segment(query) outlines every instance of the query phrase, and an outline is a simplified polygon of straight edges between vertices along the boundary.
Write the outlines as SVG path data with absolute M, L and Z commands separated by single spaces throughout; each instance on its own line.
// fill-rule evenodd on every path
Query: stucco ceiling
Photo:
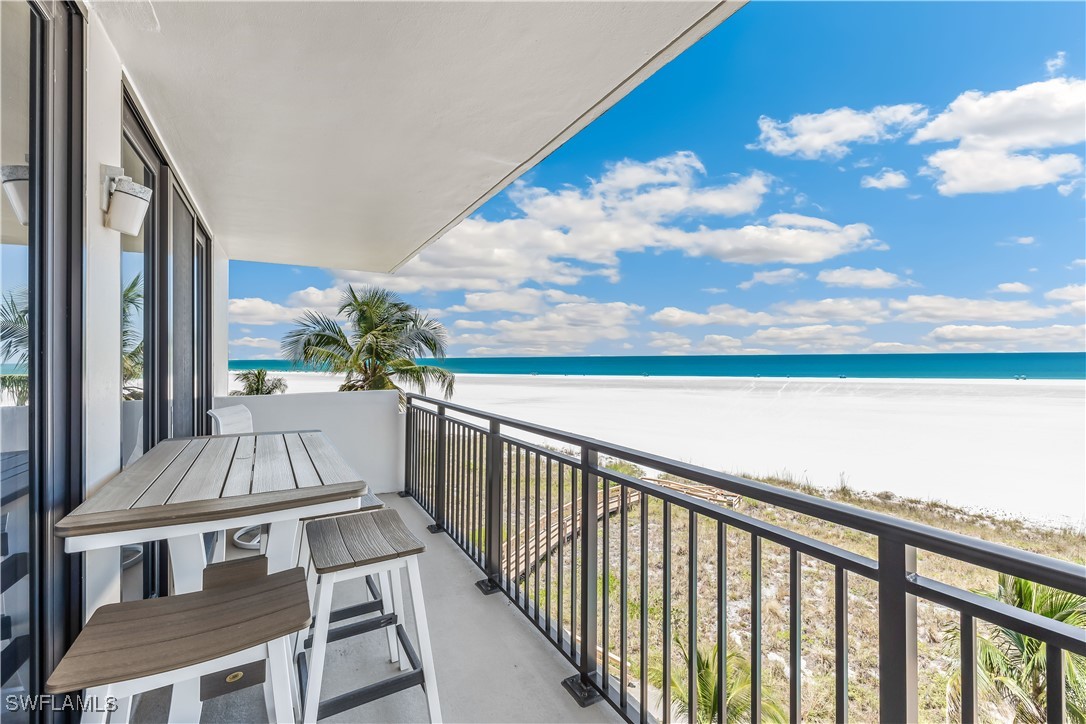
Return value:
M 727 18 L 742 2 L 561 2 L 398 3 L 220 2 L 94 3 L 129 77 L 214 233 L 232 258 L 371 271 L 392 271 L 593 120 L 649 75 Z

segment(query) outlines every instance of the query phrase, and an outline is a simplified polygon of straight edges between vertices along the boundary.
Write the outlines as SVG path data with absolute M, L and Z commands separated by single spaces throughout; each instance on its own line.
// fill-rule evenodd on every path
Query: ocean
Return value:
M 773 377 L 927 379 L 1086 379 L 1086 352 L 1047 352 L 1043 353 L 969 353 L 780 355 L 512 357 L 450 358 L 440 362 L 421 360 L 463 374 L 596 376 L 698 377 Z M 229 360 L 229 370 L 265 368 L 271 371 L 307 371 L 282 360 Z

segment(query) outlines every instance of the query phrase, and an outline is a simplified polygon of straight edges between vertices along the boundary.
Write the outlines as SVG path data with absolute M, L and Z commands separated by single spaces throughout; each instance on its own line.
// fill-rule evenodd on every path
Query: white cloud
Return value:
M 650 341 L 647 346 L 660 350 L 663 355 L 709 354 L 748 354 L 752 351 L 744 349 L 741 340 L 727 335 L 707 335 L 699 342 L 695 344 L 690 338 L 674 332 L 651 332 L 649 335 Z M 769 350 L 757 350 L 757 352 L 766 352 Z
M 887 313 L 881 300 L 864 298 L 827 298 L 822 300 L 800 301 L 774 304 L 771 308 L 776 316 L 777 323 L 798 324 L 817 324 L 831 321 L 876 323 L 886 321 Z
M 858 335 L 865 330 L 863 326 L 845 325 L 837 326 L 822 324 L 788 328 L 772 327 L 759 330 L 746 338 L 743 342 L 771 347 L 786 347 L 801 351 L 820 352 L 832 352 L 845 351 L 868 345 L 872 341 Z
M 662 350 L 662 354 L 668 355 L 681 354 L 686 354 L 693 350 L 693 344 L 690 338 L 674 332 L 650 332 L 648 345 L 650 348 Z
M 849 287 L 871 289 L 883 289 L 907 286 L 915 286 L 914 282 L 904 279 L 893 273 L 885 271 L 880 268 L 870 269 L 859 269 L 848 266 L 842 268 L 822 270 L 817 276 L 817 280 L 829 286 L 840 287 Z
M 861 177 L 860 185 L 864 188 L 871 188 L 879 190 L 894 189 L 904 188 L 909 186 L 909 180 L 905 173 L 895 170 L 887 168 L 883 168 L 878 175 Z
M 758 284 L 773 285 L 782 285 L 791 284 L 808 276 L 803 272 L 794 268 L 784 268 L 778 270 L 755 272 L 751 279 L 739 284 L 738 289 L 747 290 Z
M 263 349 L 271 349 L 278 350 L 280 347 L 280 342 L 269 338 L 261 337 L 247 337 L 249 336 L 231 340 L 228 343 L 233 346 L 249 347 Z
M 1074 284 L 1051 290 L 1044 295 L 1046 299 L 1058 301 L 1077 302 L 1081 301 L 1086 298 L 1086 285 L 1078 284 Z
M 287 307 L 261 298 L 238 298 L 228 300 L 228 322 L 257 326 L 263 326 L 289 322 L 293 321 L 301 313 L 300 309 Z
M 537 314 L 543 311 L 549 303 L 586 302 L 591 301 L 589 298 L 555 289 L 544 290 L 529 288 L 521 288 L 505 291 L 466 293 L 464 304 L 453 308 L 449 311 L 465 312 L 505 311 L 521 314 Z
M 918 125 L 927 119 L 927 109 L 914 103 L 890 106 L 879 106 L 869 111 L 859 111 L 846 107 L 831 109 L 820 113 L 795 115 L 786 123 L 763 115 L 758 121 L 760 133 L 758 141 L 748 147 L 765 150 L 777 156 L 794 156 L 805 159 L 840 158 L 848 153 L 852 144 L 877 142 L 898 137 L 903 131 Z
M 1032 291 L 1032 288 L 1027 284 L 1020 282 L 1007 282 L 1005 283 L 998 284 L 995 291 L 1006 293 L 1028 293 Z
M 1054 325 L 1043 327 L 1019 328 L 1002 325 L 991 326 L 981 325 L 946 325 L 934 329 L 927 337 L 938 343 L 941 349 L 953 349 L 973 351 L 993 350 L 1002 351 L 1056 351 L 1069 350 L 1076 351 L 1086 349 L 1086 325 Z
M 882 301 L 877 299 L 828 298 L 820 300 L 805 300 L 775 303 L 766 311 L 753 311 L 729 305 L 716 305 L 701 313 L 668 306 L 650 316 L 651 320 L 664 326 L 675 327 L 718 325 L 729 326 L 750 326 L 792 324 L 814 324 L 836 321 L 874 323 L 885 321 L 888 315 Z
M 624 161 L 611 165 L 600 179 L 588 179 L 583 186 L 548 189 L 517 182 L 507 194 L 516 209 L 512 218 L 490 221 L 478 215 L 467 219 L 392 275 L 337 271 L 338 282 L 371 282 L 404 292 L 463 290 L 470 291 L 499 291 L 519 287 L 528 282 L 551 286 L 574 285 L 589 275 L 618 280 L 620 253 L 675 250 L 690 256 L 703 256 L 736 263 L 813 263 L 853 251 L 885 247 L 864 223 L 839 225 L 828 220 L 794 214 L 772 214 L 765 223 L 733 226 L 725 219 L 755 213 L 776 182 L 770 175 L 757 171 L 720 182 L 709 182 L 701 161 L 691 152 L 681 152 L 646 162 Z
M 1081 259 L 1073 259 L 1070 265 L 1072 267 L 1079 267 L 1086 266 L 1086 257 Z
M 863 352 L 870 353 L 925 353 L 934 352 L 935 348 L 925 345 L 912 344 L 896 342 L 876 342 L 864 349 Z
M 1086 138 L 1086 81 L 1072 78 L 1055 78 L 987 94 L 980 91 L 967 91 L 950 103 L 948 108 L 915 132 L 909 143 L 958 141 L 957 147 L 938 151 L 928 156 L 926 173 L 936 178 L 936 189 L 945 197 L 966 193 L 991 193 L 1054 184 L 1081 173 L 1083 166 L 1081 158 L 1074 153 L 1043 155 L 1038 151 L 1081 144 Z
M 540 315 L 524 319 L 501 319 L 489 325 L 489 333 L 460 335 L 456 340 L 457 344 L 479 345 L 469 350 L 469 354 L 518 354 L 529 355 L 572 354 L 584 352 L 589 345 L 599 341 L 618 341 L 629 337 L 629 326 L 635 324 L 643 307 L 622 302 L 575 302 L 558 304 Z
M 704 313 L 693 312 L 675 307 L 667 307 L 651 315 L 650 319 L 659 324 L 670 327 L 691 326 L 703 326 L 713 324 L 736 326 L 750 326 L 775 323 L 775 316 L 765 312 L 754 312 L 731 305 L 725 304 L 712 306 Z
M 1045 62 L 1046 71 L 1049 76 L 1054 75 L 1066 65 L 1066 52 L 1061 50 L 1052 58 L 1048 58 Z
M 942 295 L 911 295 L 904 300 L 890 300 L 889 305 L 890 309 L 898 313 L 896 319 L 900 321 L 940 323 L 954 321 L 1005 322 L 1033 321 L 1050 318 L 1059 315 L 1062 310 L 1057 307 L 1039 307 L 1027 301 L 1009 301 L 982 299 L 959 298 Z
M 1020 245 L 1033 245 L 1036 241 L 1035 237 L 1031 236 L 1015 236 L 1017 237 L 1012 237 L 1011 241 L 1015 244 Z
M 453 326 L 458 329 L 465 329 L 476 330 L 487 329 L 489 325 L 485 322 L 476 320 L 471 320 L 462 319 L 454 321 Z

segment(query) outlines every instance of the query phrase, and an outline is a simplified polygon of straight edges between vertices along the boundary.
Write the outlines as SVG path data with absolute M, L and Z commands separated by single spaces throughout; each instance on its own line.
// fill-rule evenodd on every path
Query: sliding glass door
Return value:
M 83 23 L 77 7 L 65 2 L 0 2 L 0 164 L 4 189 L 0 201 L 0 505 L 0 678 L 6 723 L 44 719 L 40 712 L 7 710 L 8 696 L 40 695 L 42 683 L 78 632 L 81 620 L 80 560 L 67 555 L 52 532 L 54 523 L 69 512 L 82 498 L 82 406 L 83 94 Z

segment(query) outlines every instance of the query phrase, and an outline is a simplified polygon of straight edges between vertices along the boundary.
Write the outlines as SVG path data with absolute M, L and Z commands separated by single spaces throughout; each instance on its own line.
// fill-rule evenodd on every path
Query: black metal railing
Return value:
M 870 581 L 877 598 L 877 643 L 866 639 L 852 646 L 877 646 L 878 718 L 894 723 L 918 720 L 917 599 L 955 610 L 960 618 L 961 720 L 974 721 L 978 686 L 975 639 L 978 620 L 1038 639 L 1046 645 L 1047 717 L 1049 722 L 1064 721 L 1065 655 L 1086 656 L 1086 630 L 917 574 L 917 549 L 1086 597 L 1086 567 L 534 424 L 416 395 L 407 395 L 406 490 L 434 519 L 433 530 L 445 530 L 487 575 L 480 587 L 503 592 L 580 671 L 566 686 L 584 701 L 602 697 L 630 722 L 678 719 L 674 698 L 684 699 L 689 721 L 730 721 L 726 696 L 716 695 L 713 712 L 697 702 L 706 661 L 699 661 L 699 630 L 715 639 L 716 692 L 724 693 L 729 670 L 727 571 L 730 557 L 746 554 L 745 577 L 749 577 L 749 655 L 750 721 L 761 721 L 770 707 L 797 722 L 802 718 L 804 561 L 819 562 L 832 568 L 834 719 L 845 722 L 849 708 L 849 591 L 857 578 Z M 615 461 L 622 461 L 873 536 L 877 544 L 876 560 L 786 529 L 668 485 L 637 479 L 616 470 Z M 787 554 L 787 702 L 768 702 L 763 699 L 763 544 L 783 547 Z M 713 570 L 708 586 L 699 581 L 699 565 Z M 545 441 L 542 445 L 508 435 L 512 432 Z M 663 685 L 650 687 L 650 669 Z M 569 446 L 576 455 L 549 446 Z

